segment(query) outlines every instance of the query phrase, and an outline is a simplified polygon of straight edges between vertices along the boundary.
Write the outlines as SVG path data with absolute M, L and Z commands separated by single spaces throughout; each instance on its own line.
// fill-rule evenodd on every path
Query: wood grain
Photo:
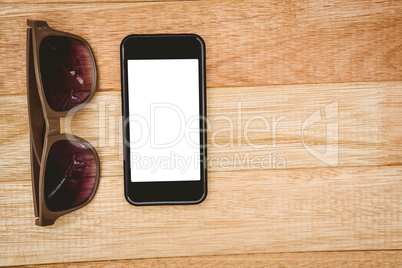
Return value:
M 80 266 L 116 265 L 157 266 L 240 266 L 370 266 L 401 266 L 401 251 L 377 251 L 402 249 L 402 154 L 402 78 L 402 1 L 335 0 L 330 3 L 321 0 L 303 1 L 190 1 L 91 3 L 36 0 L 29 2 L 2 0 L 0 4 L 0 115 L 0 265 L 16 265 L 170 257 L 181 258 L 140 260 L 76 264 Z M 134 33 L 173 33 L 192 32 L 202 35 L 207 45 L 209 177 L 209 194 L 205 202 L 196 206 L 132 207 L 125 201 L 123 193 L 119 43 L 126 35 Z M 94 144 L 101 158 L 101 178 L 99 190 L 89 205 L 58 220 L 55 225 L 43 228 L 34 225 L 34 220 L 29 161 L 29 131 L 26 102 L 25 67 L 26 18 L 47 20 L 52 28 L 77 34 L 85 38 L 94 50 L 99 72 L 99 90 L 93 100 L 84 110 L 62 122 L 64 131 L 78 135 Z M 285 161 L 286 165 L 260 166 L 251 160 L 265 158 L 270 154 Z M 241 166 L 236 165 L 236 155 L 242 156 L 250 155 Z M 329 252 L 311 253 L 307 251 L 343 251 L 362 250 L 369 252 Z M 211 256 L 223 254 L 244 254 L 237 256 Z M 225 159 L 223 166 L 213 159 Z M 227 130 L 232 121 L 233 132 Z M 247 133 L 246 128 L 258 131 Z
M 260 254 L 235 255 L 206 256 L 167 258 L 145 259 L 119 260 L 117 261 L 92 262 L 74 263 L 73 267 L 98 267 L 102 266 L 125 267 L 129 266 L 138 268 L 147 267 L 248 267 L 315 267 L 319 268 L 328 267 L 397 267 L 402 265 L 402 255 L 401 251 L 357 251 L 353 252 L 319 252 L 297 253 L 282 253 Z M 52 267 L 56 268 L 69 267 L 73 264 L 68 264 L 35 265 L 29 267 L 36 268 L 43 268 Z
M 2 57 L 0 64 L 0 94 L 20 93 L 25 92 L 25 70 L 26 18 L 47 20 L 49 25 L 56 29 L 77 34 L 86 39 L 93 49 L 98 64 L 100 90 L 120 90 L 120 81 L 119 46 L 122 39 L 129 34 L 137 33 L 178 33 L 193 32 L 199 34 L 205 39 L 207 50 L 207 83 L 209 87 L 248 86 L 275 84 L 294 84 L 402 80 L 402 1 L 390 1 L 339 0 L 329 3 L 320 0 L 308 1 L 206 1 L 143 3 L 72 4 L 18 5 L 3 6 L 0 12 L 0 25 L 7 25 L 0 28 L 0 53 Z
M 25 1 L 21 0 L 0 0 L 0 5 L 3 4 L 7 5 L 14 4 L 31 4 L 29 5 L 38 4 L 56 4 L 54 3 L 61 4 L 81 4 L 84 2 L 81 0 L 29 0 Z M 177 1 L 175 2 L 188 1 L 203 1 L 201 0 L 89 0 L 85 1 L 86 4 L 91 3 L 89 4 L 110 3 L 121 3 L 140 2 L 172 2 Z
M 402 82 L 382 82 L 380 83 L 357 83 L 230 88 L 208 88 L 207 93 L 209 128 L 208 145 L 209 170 L 231 170 L 305 168 L 337 166 L 364 166 L 401 165 L 402 135 Z M 77 135 L 91 142 L 96 148 L 103 163 L 107 163 L 102 170 L 102 176 L 122 175 L 122 142 L 121 98 L 118 91 L 97 92 L 95 97 L 86 108 L 63 122 L 65 132 Z M 0 162 L 0 168 L 5 172 L 0 180 L 22 180 L 30 176 L 29 150 L 29 128 L 25 95 L 11 95 L 0 98 L 0 133 L 2 140 L 3 155 L 7 161 Z M 317 111 L 324 113 L 320 121 L 303 129 L 303 123 Z M 336 103 L 335 117 L 326 119 L 330 114 L 324 115 L 326 105 Z M 338 137 L 330 137 L 330 131 L 325 126 L 329 123 L 334 123 Z M 324 151 L 332 148 L 338 150 L 337 154 L 325 155 Z M 315 156 L 311 151 L 318 150 Z M 265 124 L 260 118 L 266 119 Z
M 175 206 L 135 207 L 128 204 L 123 197 L 123 176 L 102 176 L 99 189 L 93 201 L 82 209 L 60 218 L 55 225 L 46 228 L 34 226 L 31 186 L 29 180 L 1 182 L 0 195 L 0 239 L 0 259 L 2 265 L 85 261 L 138 258 L 278 252 L 291 251 L 316 251 L 401 249 L 401 216 L 402 166 L 384 167 L 325 168 L 317 169 L 232 171 L 228 172 L 209 172 L 209 197 L 199 206 Z

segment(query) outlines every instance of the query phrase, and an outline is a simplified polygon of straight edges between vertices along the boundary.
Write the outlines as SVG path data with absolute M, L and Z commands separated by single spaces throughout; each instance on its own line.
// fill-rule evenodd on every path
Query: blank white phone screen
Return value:
M 198 59 L 146 59 L 144 60 L 128 60 L 128 88 L 129 110 L 130 152 L 131 182 L 189 181 L 197 181 L 201 178 L 199 161 L 200 157 L 199 96 L 199 74 Z

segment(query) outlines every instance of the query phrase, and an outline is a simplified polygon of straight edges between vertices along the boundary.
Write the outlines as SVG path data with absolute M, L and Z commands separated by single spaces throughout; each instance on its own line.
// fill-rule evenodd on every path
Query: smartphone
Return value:
M 200 36 L 193 34 L 158 34 L 154 35 L 129 35 L 121 42 L 121 65 L 124 167 L 125 193 L 126 200 L 131 204 L 136 205 L 197 204 L 202 202 L 207 196 L 207 163 L 206 136 L 207 132 L 206 109 L 206 88 L 205 43 Z

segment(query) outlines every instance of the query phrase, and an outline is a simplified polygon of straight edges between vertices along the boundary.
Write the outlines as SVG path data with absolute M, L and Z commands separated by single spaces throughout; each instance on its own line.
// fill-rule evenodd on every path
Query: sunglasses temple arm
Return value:
M 38 159 L 38 154 L 32 136 L 32 132 L 30 136 L 31 172 L 32 182 L 33 194 L 34 208 L 36 217 L 39 217 L 39 167 L 40 159 Z M 33 60 L 32 35 L 32 29 L 28 28 L 27 31 L 27 68 L 26 72 L 27 80 L 27 86 L 28 106 L 30 102 L 29 95 L 30 90 L 33 90 L 32 85 L 32 77 L 34 74 Z

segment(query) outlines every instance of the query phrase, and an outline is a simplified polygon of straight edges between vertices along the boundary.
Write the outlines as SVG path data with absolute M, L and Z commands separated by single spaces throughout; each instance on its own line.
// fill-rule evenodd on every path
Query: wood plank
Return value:
M 56 3 L 67 4 L 81 4 L 84 2 L 81 0 L 65 0 L 67 1 L 60 0 L 29 0 L 25 1 L 21 0 L 0 0 L 0 5 L 21 4 L 52 4 Z M 201 0 L 89 0 L 85 1 L 86 4 L 91 3 L 89 4 L 104 3 L 122 3 L 141 2 L 165 2 L 169 1 L 171 2 L 175 1 L 179 2 L 184 1 L 203 1 Z
M 282 253 L 260 254 L 236 255 L 203 256 L 191 257 L 163 258 L 122 260 L 114 261 L 92 262 L 73 263 L 74 267 L 100 267 L 98 266 L 128 267 L 145 268 L 152 267 L 156 268 L 161 267 L 256 267 L 315 267 L 319 268 L 328 267 L 398 267 L 402 266 L 402 255 L 401 251 L 353 251 L 351 252 L 318 252 L 296 253 Z M 36 268 L 56 267 L 54 268 L 70 267 L 72 263 L 65 264 L 37 265 L 29 267 Z
M 120 90 L 119 46 L 122 39 L 129 34 L 138 33 L 176 33 L 193 32 L 199 34 L 205 39 L 207 48 L 207 83 L 209 87 L 248 86 L 275 84 L 294 84 L 402 80 L 402 1 L 391 1 L 339 0 L 329 3 L 320 0 L 308 1 L 204 1 L 145 3 L 114 3 L 98 5 L 86 4 L 71 4 L 17 5 L 3 6 L 0 12 L 0 24 L 5 26 L 0 28 L 0 53 L 2 57 L 0 64 L 0 94 L 25 93 L 25 70 L 26 18 L 47 20 L 49 25 L 56 29 L 74 33 L 85 38 L 93 48 L 99 71 L 99 84 L 101 90 Z
M 306 168 L 336 166 L 361 166 L 398 165 L 402 164 L 402 112 L 402 82 L 382 82 L 380 83 L 358 83 L 274 86 L 238 88 L 209 88 L 207 93 L 208 97 L 208 118 L 210 123 L 208 139 L 209 170 L 240 170 L 257 169 Z M 89 141 L 96 147 L 102 163 L 108 163 L 102 170 L 102 176 L 122 175 L 122 141 L 121 98 L 118 91 L 97 92 L 95 98 L 85 109 L 63 122 L 65 132 L 77 135 Z M 29 153 L 29 128 L 25 95 L 11 95 L 0 98 L 0 134 L 2 143 L 0 150 L 7 161 L 0 162 L 0 168 L 5 173 L 0 180 L 20 180 L 29 177 L 30 172 Z M 322 120 L 302 130 L 304 122 L 318 111 L 324 111 L 328 114 L 322 116 Z M 335 118 L 329 118 L 333 103 Z M 326 123 L 333 123 L 336 128 L 326 128 Z M 229 121 L 234 123 L 232 131 L 227 130 L 231 125 Z M 325 151 L 333 150 L 334 154 L 324 153 Z M 267 125 L 263 122 L 261 118 L 266 119 Z
M 34 226 L 31 186 L 29 180 L 0 182 L 0 265 L 91 261 L 117 259 L 256 253 L 314 251 L 402 249 L 402 223 L 401 219 L 402 166 L 384 167 L 321 168 L 317 169 L 231 171 L 209 172 L 209 195 L 205 202 L 196 206 L 162 206 L 140 207 L 130 206 L 123 197 L 123 176 L 102 176 L 99 189 L 93 201 L 87 206 L 56 221 L 55 225 L 48 227 Z

